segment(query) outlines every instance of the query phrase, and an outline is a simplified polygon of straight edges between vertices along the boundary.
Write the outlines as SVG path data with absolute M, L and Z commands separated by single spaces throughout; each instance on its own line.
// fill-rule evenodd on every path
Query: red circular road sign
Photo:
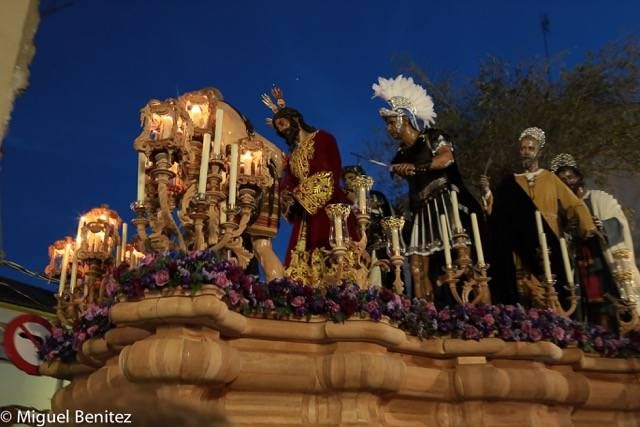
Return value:
M 31 375 L 39 375 L 39 366 L 42 362 L 38 359 L 38 349 L 52 333 L 52 326 L 50 322 L 43 318 L 32 314 L 24 314 L 16 317 L 9 322 L 6 327 L 4 333 L 4 347 L 8 358 L 18 368 Z

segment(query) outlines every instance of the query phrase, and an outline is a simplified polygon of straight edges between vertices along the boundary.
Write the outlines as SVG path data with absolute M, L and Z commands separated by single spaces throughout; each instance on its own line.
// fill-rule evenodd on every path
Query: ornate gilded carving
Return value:
M 314 145 L 314 138 L 318 132 L 316 131 L 310 135 L 307 139 L 299 143 L 290 155 L 290 167 L 294 176 L 301 180 L 309 175 L 309 163 L 315 152 Z
M 328 171 L 322 171 L 301 180 L 299 186 L 294 189 L 293 194 L 307 212 L 313 215 L 329 201 L 333 193 L 334 182 L 332 173 Z

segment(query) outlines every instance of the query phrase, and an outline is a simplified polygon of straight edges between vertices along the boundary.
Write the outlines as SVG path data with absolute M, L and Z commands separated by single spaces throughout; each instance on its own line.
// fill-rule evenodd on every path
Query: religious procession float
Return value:
M 437 233 L 444 264 L 432 289 L 408 292 L 410 274 L 403 274 L 415 228 L 403 233 L 406 218 L 399 215 L 381 218 L 382 251 L 371 252 L 372 178 L 362 175 L 352 181 L 353 199 L 335 198 L 340 172 L 321 160 L 331 155 L 319 145 L 328 134 L 306 127 L 303 120 L 292 120 L 277 87 L 262 99 L 274 113 L 272 125 L 289 143 L 299 137 L 288 155 L 256 131 L 241 113 L 225 101 L 220 90 L 208 88 L 163 101 L 152 100 L 141 110 L 142 130 L 132 146 L 138 154 L 137 196 L 132 229 L 107 205 L 89 209 L 79 220 L 76 236 L 61 239 L 51 246 L 47 275 L 59 279 L 57 323 L 40 350 L 39 374 L 70 381 L 52 397 L 52 411 L 61 411 L 114 392 L 122 396 L 146 395 L 203 408 L 217 408 L 236 426 L 640 426 L 640 329 L 635 300 L 624 295 L 617 299 L 617 329 L 571 320 L 578 303 L 572 279 L 559 290 L 546 245 L 544 217 L 538 217 L 539 265 L 544 274 L 537 280 L 519 280 L 531 292 L 530 305 L 495 303 L 490 290 L 495 288 L 483 248 L 482 218 L 473 213 L 467 222 L 460 218 L 457 189 L 446 190 L 447 198 L 436 202 L 421 233 Z M 280 260 L 271 246 L 283 214 L 292 220 L 295 237 L 289 247 L 286 262 Z M 622 253 L 615 275 L 624 290 L 637 286 L 630 271 L 631 260 Z M 411 99 L 387 97 L 393 111 L 411 110 Z M 309 227 L 319 215 L 325 223 L 319 233 Z M 446 292 L 450 300 L 444 305 L 435 296 Z M 563 275 L 572 276 L 566 255 Z M 320 235 L 328 244 L 314 244 Z

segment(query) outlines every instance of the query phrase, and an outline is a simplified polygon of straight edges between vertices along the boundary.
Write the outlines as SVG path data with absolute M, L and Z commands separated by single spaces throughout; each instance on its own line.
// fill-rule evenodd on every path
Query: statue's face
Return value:
M 346 172 L 343 177 L 345 188 L 346 190 L 351 191 L 355 188 L 354 184 L 353 184 L 356 177 L 360 175 L 354 172 Z
M 385 118 L 386 124 L 387 124 L 386 129 L 389 136 L 396 140 L 405 140 L 409 136 L 411 127 L 410 121 L 402 116 L 391 116 Z
M 289 129 L 291 125 L 291 121 L 287 118 L 281 117 L 275 120 L 274 124 L 276 129 L 280 132 L 285 133 L 287 129 Z
M 525 137 L 520 141 L 520 145 L 519 149 L 520 157 L 523 167 L 528 168 L 538 157 L 540 152 L 539 147 L 538 141 L 534 139 L 529 137 Z
M 572 168 L 566 167 L 557 172 L 558 177 L 575 193 L 577 193 L 581 185 L 581 181 L 580 177 L 576 174 Z
M 278 117 L 274 122 L 274 126 L 280 136 L 282 136 L 286 141 L 289 147 L 295 146 L 299 133 L 300 129 L 299 124 L 295 121 L 293 121 L 288 118 L 284 117 Z

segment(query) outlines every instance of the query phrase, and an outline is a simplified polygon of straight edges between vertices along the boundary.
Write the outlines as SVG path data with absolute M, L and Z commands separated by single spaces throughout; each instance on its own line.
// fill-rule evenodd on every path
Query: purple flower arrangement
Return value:
M 75 360 L 76 353 L 80 350 L 84 342 L 91 338 L 102 337 L 106 331 L 113 327 L 109 319 L 109 309 L 111 304 L 105 304 L 101 306 L 94 304 L 90 304 L 81 314 L 79 318 L 71 328 L 60 325 L 55 325 L 52 331 L 52 335 L 47 338 L 39 350 L 38 354 L 40 359 L 46 361 L 51 361 L 58 359 L 64 362 L 71 362 Z
M 197 251 L 186 253 L 171 252 L 161 255 L 148 255 L 137 269 L 131 269 L 124 263 L 113 271 L 113 280 L 107 287 L 109 293 L 116 292 L 130 299 L 142 298 L 146 291 L 153 292 L 168 288 L 180 288 L 186 292 L 195 293 L 205 284 L 215 285 L 224 292 L 224 300 L 231 309 L 243 314 L 276 318 L 309 318 L 313 316 L 324 316 L 336 322 L 341 322 L 354 316 L 378 321 L 385 318 L 406 332 L 422 339 L 443 336 L 472 340 L 494 337 L 509 341 L 524 341 L 529 342 L 548 341 L 562 347 L 573 344 L 587 352 L 596 352 L 608 357 L 640 356 L 640 333 L 617 338 L 604 328 L 582 324 L 557 315 L 549 310 L 523 307 L 519 305 L 461 305 L 439 309 L 434 304 L 422 299 L 410 299 L 383 288 L 360 289 L 356 284 L 344 283 L 327 287 L 315 288 L 284 278 L 265 283 L 229 261 L 217 262 L 212 252 Z M 48 359 L 55 357 L 63 358 L 78 350 L 85 339 L 102 335 L 110 326 L 108 319 L 108 307 L 89 307 L 71 333 L 67 331 L 55 333 L 58 346 L 47 352 L 47 343 L 42 354 Z
M 106 332 L 114 326 L 110 323 L 109 310 L 119 289 L 117 285 L 113 280 L 109 280 L 106 284 L 105 293 L 105 301 L 102 305 L 90 304 L 81 312 L 79 317 L 71 327 L 61 325 L 59 323 L 53 326 L 52 335 L 47 338 L 38 350 L 38 355 L 40 360 L 51 362 L 57 359 L 67 363 L 75 361 L 77 352 L 81 349 L 83 343 L 89 339 L 103 337 Z
M 216 284 L 223 289 L 231 284 L 224 281 L 220 274 L 225 271 L 227 277 L 240 278 L 242 270 L 234 267 L 230 262 L 216 262 L 214 251 L 194 251 L 186 253 L 171 251 L 161 255 L 155 254 L 149 254 L 144 257 L 138 267 L 132 270 L 127 263 L 122 263 L 113 270 L 113 280 L 118 284 L 120 293 L 130 298 L 142 297 L 145 291 L 159 291 L 166 288 L 182 288 L 183 290 L 195 292 L 204 284 Z

